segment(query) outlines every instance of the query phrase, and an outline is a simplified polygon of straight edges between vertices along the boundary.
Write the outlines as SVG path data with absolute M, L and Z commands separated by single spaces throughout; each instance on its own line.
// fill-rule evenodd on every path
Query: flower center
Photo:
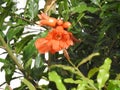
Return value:
M 63 37 L 59 34 L 57 34 L 55 37 L 56 40 L 59 40 Z

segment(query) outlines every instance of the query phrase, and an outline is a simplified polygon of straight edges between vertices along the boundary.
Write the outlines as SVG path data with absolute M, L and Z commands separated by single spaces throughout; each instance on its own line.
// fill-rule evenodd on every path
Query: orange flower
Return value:
M 57 18 L 47 16 L 45 13 L 42 13 L 38 15 L 38 16 L 40 20 L 41 21 L 38 21 L 35 23 L 41 26 L 47 26 L 54 27 L 59 26 L 63 26 L 63 28 L 68 29 L 71 25 L 71 23 L 67 21 L 65 22 L 64 23 L 62 19 L 55 19 Z
M 40 38 L 36 40 L 35 45 L 38 50 L 41 54 L 45 54 L 44 53 L 49 51 L 50 50 L 50 46 L 48 42 L 50 42 L 45 38 Z
M 70 32 L 66 31 L 71 25 L 71 23 L 69 22 L 63 22 L 63 20 L 62 19 L 58 19 L 51 17 L 48 16 L 44 13 L 42 13 L 39 15 L 38 16 L 41 20 L 37 22 L 35 22 L 41 26 L 49 26 L 53 28 L 48 34 L 45 38 L 40 38 L 36 40 L 35 45 L 38 50 L 41 54 L 44 54 L 45 52 L 49 52 L 53 54 L 63 49 L 68 49 L 69 46 L 73 45 L 73 42 L 77 42 L 80 41 L 76 39 Z
M 37 16 L 42 20 L 35 22 L 39 25 L 42 26 L 46 26 L 55 27 L 57 22 L 57 19 L 52 17 L 47 16 L 45 13 L 43 13 Z
M 67 29 L 68 28 L 71 26 L 71 23 L 67 21 L 68 22 L 64 22 L 63 25 L 63 27 Z
M 35 45 L 38 50 L 41 54 L 44 54 L 45 52 L 49 52 L 53 54 L 63 49 L 67 49 L 69 46 L 73 45 L 73 41 L 71 37 L 72 33 L 70 33 L 64 30 L 62 26 L 57 26 L 57 27 L 51 30 L 45 38 L 40 38 L 36 40 Z

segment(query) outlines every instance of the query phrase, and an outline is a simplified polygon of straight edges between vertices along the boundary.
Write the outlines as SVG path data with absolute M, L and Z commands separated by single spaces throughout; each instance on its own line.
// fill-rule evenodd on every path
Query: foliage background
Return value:
M 1 0 L 0 3 L 0 48 L 5 49 L 5 53 L 7 54 L 6 59 L 0 58 L 0 62 L 4 64 L 1 70 L 5 70 L 5 75 L 7 84 L 5 90 L 11 90 L 9 85 L 11 81 L 15 78 L 12 78 L 14 72 L 19 73 L 15 70 L 18 69 L 20 72 L 21 76 L 16 78 L 21 78 L 22 76 L 21 82 L 21 86 L 15 89 L 16 90 L 58 90 L 112 90 L 120 89 L 120 61 L 119 63 L 120 55 L 120 30 L 119 32 L 120 27 L 119 23 L 120 23 L 120 0 L 46 0 L 46 4 L 45 7 L 39 10 L 39 0 L 27 0 L 25 8 L 21 8 L 25 11 L 17 15 L 18 8 L 17 10 L 16 5 L 12 0 Z M 49 14 L 50 16 L 58 18 L 62 18 L 66 21 L 70 21 L 72 23 L 72 27 L 68 30 L 73 33 L 76 38 L 80 39 L 82 43 L 77 43 L 71 47 L 67 50 L 69 54 L 71 60 L 67 60 L 64 55 L 57 53 L 53 55 L 49 55 L 49 59 L 47 62 L 44 56 L 39 54 L 35 48 L 34 43 L 37 38 L 43 37 L 47 34 L 48 30 L 43 31 L 40 29 L 34 29 L 31 31 L 24 32 L 24 28 L 30 26 L 35 26 L 35 22 L 39 20 L 37 16 L 41 10 Z M 39 85 L 38 82 L 40 79 L 44 79 L 50 82 L 48 85 Z M 34 65 L 31 69 L 32 60 L 36 60 Z M 5 18 L 9 16 L 11 18 L 6 23 Z M 7 34 L 3 32 L 7 29 Z M 50 29 L 46 27 L 42 27 L 45 29 Z M 6 7 L 1 5 L 6 4 Z M 47 67 L 49 70 L 45 71 Z

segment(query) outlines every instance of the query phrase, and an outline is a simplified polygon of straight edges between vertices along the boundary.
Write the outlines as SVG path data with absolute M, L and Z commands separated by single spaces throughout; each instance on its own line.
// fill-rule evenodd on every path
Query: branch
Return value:
M 5 49 L 8 53 L 11 58 L 17 66 L 20 71 L 24 74 L 27 79 L 28 80 L 32 82 L 35 86 L 39 86 L 38 85 L 33 79 L 30 75 L 29 77 L 26 71 L 25 73 L 25 71 L 21 64 L 19 63 L 17 58 L 16 58 L 11 50 L 1 35 L 0 36 L 0 40 L 1 44 L 5 47 Z M 4 84 L 3 82 L 2 86 Z
M 17 15 L 16 15 L 13 17 L 20 19 L 21 19 L 29 23 L 36 23 L 33 21 L 31 21 L 23 17 L 21 17 Z
M 18 68 L 22 73 L 24 70 L 24 69 L 20 63 L 19 63 L 17 58 L 16 58 L 11 50 L 1 35 L 0 36 L 0 42 L 1 42 L 5 49 L 8 53 L 11 58 L 18 67 Z

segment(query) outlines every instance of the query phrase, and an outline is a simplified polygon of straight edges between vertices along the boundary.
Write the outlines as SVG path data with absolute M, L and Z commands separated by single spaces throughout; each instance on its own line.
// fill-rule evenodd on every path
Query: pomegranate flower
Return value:
M 41 54 L 43 54 L 47 52 L 49 52 L 53 54 L 63 49 L 68 49 L 69 46 L 73 45 L 73 42 L 77 42 L 80 41 L 76 39 L 72 34 L 73 33 L 68 32 L 67 30 L 71 25 L 71 23 L 69 22 L 63 22 L 63 20 L 54 18 L 55 17 L 50 17 L 45 14 L 46 13 L 42 13 L 38 15 L 39 19 L 41 19 L 40 21 L 36 22 L 38 25 L 43 26 L 48 26 L 52 28 L 52 29 L 45 38 L 40 38 L 36 40 L 35 45 L 38 50 Z
M 52 17 L 47 16 L 45 13 L 41 13 L 43 14 L 38 15 L 39 19 L 40 19 L 42 20 L 35 22 L 39 25 L 42 26 L 46 26 L 55 27 L 57 22 L 57 19 Z
M 73 45 L 73 40 L 71 36 L 72 36 L 72 33 L 69 32 L 64 30 L 62 26 L 57 26 L 57 27 L 52 29 L 45 38 L 40 38 L 36 40 L 35 45 L 38 50 L 41 54 L 44 54 L 45 52 L 49 52 L 53 54 L 63 49 L 68 49 L 69 46 Z

